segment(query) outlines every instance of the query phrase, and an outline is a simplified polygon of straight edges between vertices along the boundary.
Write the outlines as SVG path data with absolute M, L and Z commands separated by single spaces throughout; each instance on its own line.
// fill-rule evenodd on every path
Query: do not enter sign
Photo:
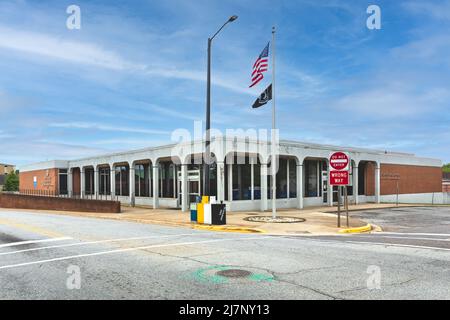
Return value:
M 336 152 L 331 154 L 329 159 L 330 171 L 330 184 L 334 186 L 344 186 L 349 185 L 349 178 L 350 158 L 346 153 L 342 152 Z
M 330 165 L 332 169 L 339 171 L 344 170 L 348 170 L 350 159 L 349 161 L 349 157 L 346 153 L 340 152 L 334 152 L 330 157 Z

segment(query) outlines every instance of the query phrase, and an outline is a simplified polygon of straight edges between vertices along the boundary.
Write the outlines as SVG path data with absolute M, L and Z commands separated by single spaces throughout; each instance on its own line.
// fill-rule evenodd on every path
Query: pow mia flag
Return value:
M 271 83 L 262 94 L 256 100 L 253 105 L 252 108 L 257 108 L 261 107 L 266 104 L 271 100 L 272 100 L 272 85 Z

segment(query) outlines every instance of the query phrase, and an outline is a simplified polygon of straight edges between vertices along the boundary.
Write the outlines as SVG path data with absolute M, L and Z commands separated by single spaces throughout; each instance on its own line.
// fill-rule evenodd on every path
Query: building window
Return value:
M 254 158 L 253 161 L 254 165 L 253 165 L 254 185 L 253 187 L 254 191 L 254 199 L 256 200 L 260 200 L 261 198 L 261 165 L 259 159 L 260 158 Z
M 305 172 L 305 197 L 318 197 L 319 195 L 319 187 L 318 166 L 319 162 L 317 161 L 305 160 L 304 164 Z
M 62 195 L 68 195 L 68 170 L 66 169 L 59 169 L 59 184 L 58 182 L 59 190 L 59 194 Z
M 224 172 L 225 200 L 230 202 L 229 193 L 231 187 L 232 200 L 252 200 L 252 189 L 253 191 L 253 199 L 257 200 L 261 199 L 261 167 L 259 159 L 256 157 L 251 158 L 246 155 L 245 160 L 241 159 L 239 160 L 240 164 L 239 165 L 237 156 L 233 156 L 233 163 L 225 163 Z M 231 178 L 232 186 L 230 186 L 229 175 L 231 169 Z M 252 169 L 253 171 L 253 187 L 252 184 Z
M 366 163 L 361 162 L 358 167 L 358 195 L 365 195 L 365 179 Z
M 129 167 L 127 166 L 116 166 L 115 171 L 115 194 L 119 196 L 129 196 Z
M 287 163 L 287 159 L 280 158 L 279 160 L 279 164 L 278 169 L 276 176 L 276 191 L 277 199 L 284 199 L 288 197 L 288 193 L 287 172 L 288 168 Z
M 86 168 L 85 171 L 85 194 L 88 195 L 93 195 L 94 193 L 94 169 L 92 168 Z
M 233 175 L 232 181 L 233 183 L 233 200 L 251 200 L 251 166 L 249 162 L 249 158 L 245 157 L 245 164 L 238 164 L 237 157 L 235 157 L 232 171 Z
M 160 175 L 160 180 L 159 197 L 164 198 L 175 198 L 176 190 L 177 172 L 177 167 L 173 163 L 169 162 L 161 162 L 159 167 Z
M 110 173 L 110 169 L 111 168 L 108 167 L 104 168 L 99 168 L 99 173 L 98 171 L 99 177 L 99 194 L 102 195 L 110 195 L 111 193 L 111 183 L 110 181 L 111 177 Z
M 150 192 L 149 191 L 150 187 L 149 172 L 149 164 L 139 164 L 135 165 L 135 195 L 138 197 L 149 197 Z
M 297 163 L 295 159 L 290 159 L 289 162 L 289 174 L 288 172 L 289 180 L 289 198 L 296 198 L 297 196 Z

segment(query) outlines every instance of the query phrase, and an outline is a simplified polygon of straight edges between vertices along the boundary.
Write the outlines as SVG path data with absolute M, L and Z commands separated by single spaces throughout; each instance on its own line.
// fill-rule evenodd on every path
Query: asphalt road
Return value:
M 449 208 L 425 211 L 428 222 L 435 221 L 435 228 L 427 224 L 422 229 L 412 221 L 408 228 L 404 222 L 399 230 L 395 230 L 396 219 L 406 212 L 370 212 L 368 219 L 384 220 L 391 233 L 325 237 L 300 236 L 296 237 L 282 237 L 229 233 L 216 233 L 196 230 L 49 214 L 0 210 L 0 299 L 450 299 L 450 247 Z

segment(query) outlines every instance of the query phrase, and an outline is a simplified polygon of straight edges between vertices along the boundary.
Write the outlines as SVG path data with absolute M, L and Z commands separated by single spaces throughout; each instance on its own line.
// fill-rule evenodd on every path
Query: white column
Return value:
M 135 169 L 134 165 L 129 167 L 129 202 L 130 206 L 134 207 L 135 205 Z
M 267 173 L 268 175 L 267 168 L 267 164 L 263 164 L 261 163 L 261 207 L 261 211 L 266 211 L 268 208 L 268 201 L 267 196 L 268 192 L 267 179 Z
M 357 164 L 355 164 L 355 166 L 353 169 L 353 195 L 354 193 L 355 204 L 359 204 L 359 193 L 358 195 L 359 187 L 359 170 Z
M 224 162 L 217 162 L 217 198 L 218 202 L 225 201 L 225 166 Z
M 381 190 L 380 185 L 380 164 L 377 163 L 375 169 L 375 201 L 378 205 L 381 201 L 380 194 Z
M 301 165 L 297 165 L 297 191 L 298 207 L 299 209 L 303 209 L 304 208 L 303 197 L 303 164 L 299 164 Z
M 154 165 L 153 168 L 153 208 L 156 209 L 159 207 L 159 167 L 158 165 Z
M 188 183 L 188 167 L 186 164 L 182 164 L 181 167 L 181 208 L 182 212 L 190 211 L 189 210 L 189 204 Z
M 289 173 L 290 167 L 289 169 L 290 161 L 291 160 L 287 159 L 286 168 L 286 178 L 287 176 L 286 180 L 287 194 L 287 199 L 290 199 L 290 184 L 289 177 L 290 179 Z M 294 170 L 294 168 L 291 169 Z
M 67 188 L 68 192 L 68 196 L 71 197 L 72 197 L 73 193 L 73 175 L 72 170 L 70 167 L 68 170 L 68 182 L 67 180 L 68 185 Z
M 80 197 L 83 199 L 85 196 L 85 173 L 84 168 L 81 168 L 80 171 L 80 193 L 81 193 Z
M 97 168 L 95 168 L 94 171 L 94 190 L 95 198 L 98 199 L 99 193 L 99 173 Z
M 233 166 L 232 164 L 228 164 L 228 191 L 227 189 L 228 195 L 228 201 L 231 202 L 233 201 Z
M 327 181 L 328 199 L 328 204 L 331 208 L 333 205 L 333 194 L 334 196 L 333 186 L 331 186 L 331 180 L 329 166 L 327 162 L 328 169 L 327 170 Z M 322 179 L 321 175 L 319 178 L 320 179 Z
M 111 165 L 110 168 L 110 188 L 111 200 L 114 200 L 116 191 L 115 188 L 115 169 L 114 165 Z
M 254 169 L 254 158 L 252 157 L 248 158 L 250 159 L 251 175 L 251 200 L 254 201 Z
M 177 198 L 177 175 L 176 166 L 174 163 L 173 168 L 173 191 L 174 189 L 173 194 L 173 198 Z

